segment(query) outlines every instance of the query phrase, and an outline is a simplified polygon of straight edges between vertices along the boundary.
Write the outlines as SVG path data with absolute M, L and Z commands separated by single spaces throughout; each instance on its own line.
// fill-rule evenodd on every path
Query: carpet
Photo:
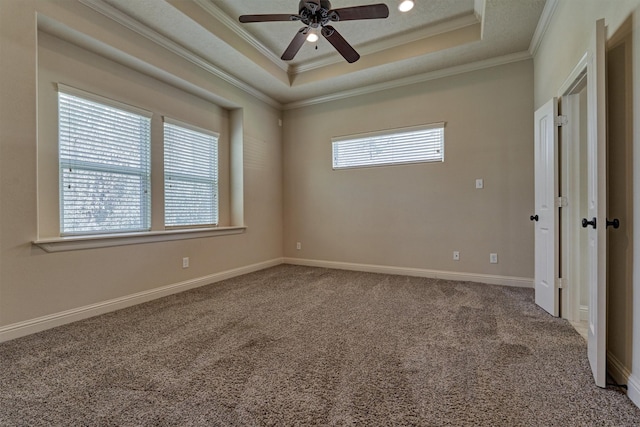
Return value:
M 0 344 L 0 426 L 72 425 L 81 426 L 453 426 L 640 426 L 640 410 L 618 390 L 595 387 L 586 356 L 586 342 L 566 321 L 549 316 L 533 303 L 533 290 L 462 282 L 282 265 Z

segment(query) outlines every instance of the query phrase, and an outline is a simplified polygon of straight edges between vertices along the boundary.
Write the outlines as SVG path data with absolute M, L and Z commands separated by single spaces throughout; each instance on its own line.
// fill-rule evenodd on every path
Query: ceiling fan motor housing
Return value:
M 331 4 L 329 0 L 301 0 L 299 3 L 299 16 L 301 17 L 301 21 L 306 25 L 316 28 L 319 26 L 324 26 L 331 19 L 329 12 L 331 9 Z

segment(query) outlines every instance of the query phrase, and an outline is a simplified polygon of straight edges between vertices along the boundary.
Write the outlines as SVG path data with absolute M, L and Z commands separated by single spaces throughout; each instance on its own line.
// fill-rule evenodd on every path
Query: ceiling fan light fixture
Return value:
M 414 1 L 412 0 L 402 0 L 399 5 L 398 9 L 402 12 L 407 12 L 411 10 L 414 6 Z
M 309 32 L 306 38 L 307 41 L 311 43 L 314 43 L 318 41 L 319 37 L 316 32 L 312 30 L 312 31 Z

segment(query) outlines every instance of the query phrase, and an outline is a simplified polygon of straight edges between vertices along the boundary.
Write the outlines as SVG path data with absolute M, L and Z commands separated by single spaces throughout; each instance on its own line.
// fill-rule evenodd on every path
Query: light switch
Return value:
M 483 183 L 483 179 L 476 179 L 475 183 L 476 185 L 476 189 L 482 189 L 484 184 Z

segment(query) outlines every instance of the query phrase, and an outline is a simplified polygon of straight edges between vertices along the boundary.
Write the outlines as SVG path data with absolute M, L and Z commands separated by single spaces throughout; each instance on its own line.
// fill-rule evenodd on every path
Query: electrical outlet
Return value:
M 498 254 L 496 253 L 490 253 L 490 263 L 493 264 L 497 264 L 498 262 Z
M 476 185 L 476 189 L 482 189 L 484 185 L 483 183 L 483 179 L 476 179 L 475 183 Z
M 460 252 L 458 251 L 453 251 L 453 260 L 459 261 L 460 259 Z
M 185 269 L 189 267 L 189 257 L 183 257 L 182 262 L 182 268 Z
M 296 248 L 297 250 L 301 250 L 301 242 L 297 242 L 296 244 Z

